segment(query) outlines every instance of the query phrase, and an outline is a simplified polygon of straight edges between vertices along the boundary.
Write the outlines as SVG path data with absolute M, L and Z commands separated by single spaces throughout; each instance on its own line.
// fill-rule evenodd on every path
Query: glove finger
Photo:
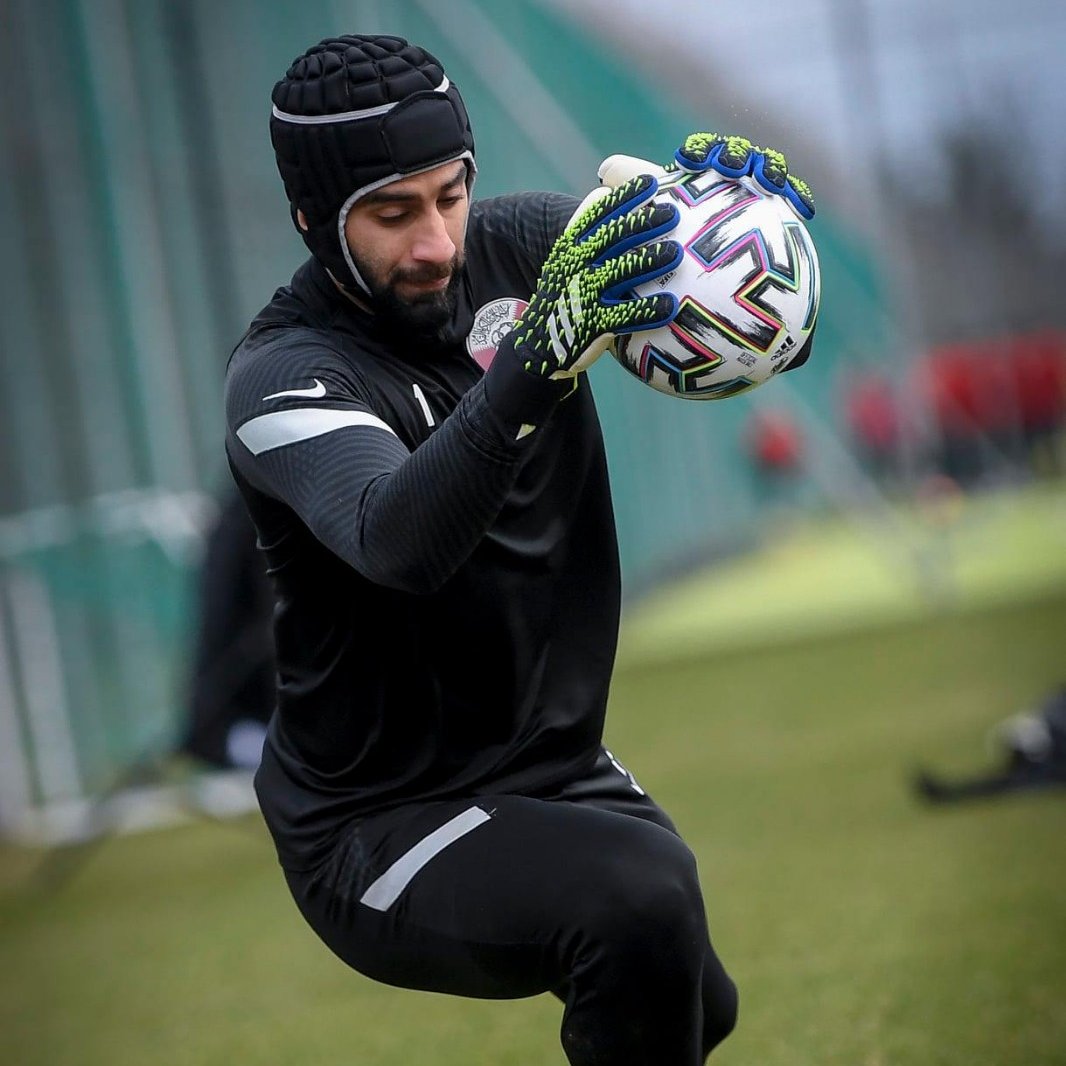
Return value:
M 597 253 L 592 263 L 598 265 L 624 254 L 634 247 L 654 241 L 672 231 L 680 220 L 680 212 L 675 204 L 668 202 L 653 202 L 643 204 L 610 222 L 599 230 L 589 239 L 597 247 Z
M 679 308 L 679 300 L 673 293 L 664 292 L 655 295 L 636 298 L 622 302 L 611 308 L 619 325 L 612 325 L 612 332 L 616 334 L 625 334 L 654 329 L 668 324 L 674 320 Z
M 680 147 L 676 150 L 674 158 L 678 166 L 685 170 L 696 173 L 704 172 L 708 167 L 707 159 L 710 152 L 720 144 L 724 138 L 720 134 L 705 132 L 699 132 L 688 135 Z
M 682 260 L 684 253 L 682 246 L 677 241 L 660 241 L 641 246 L 610 260 L 596 271 L 595 280 L 600 287 L 600 303 L 609 306 L 620 302 L 639 285 L 663 276 L 676 268 Z
M 567 223 L 567 229 L 589 208 L 597 203 L 610 193 L 610 187 L 600 185 L 589 191 L 581 201 L 572 213 Z
M 753 144 L 748 139 L 737 136 L 728 136 L 710 152 L 707 159 L 707 166 L 727 177 L 736 179 L 750 174 L 757 153 Z
M 586 242 L 592 234 L 604 226 L 654 197 L 658 187 L 656 179 L 650 175 L 641 174 L 624 182 L 591 205 L 577 217 L 567 231 L 576 245 Z
M 773 148 L 756 149 L 751 172 L 756 181 L 764 188 L 773 193 L 780 193 L 784 190 L 788 176 L 787 164 L 784 155 Z
M 658 178 L 664 173 L 664 168 L 656 163 L 636 157 L 620 154 L 614 154 L 603 160 L 599 166 L 597 174 L 602 185 L 611 188 L 616 188 L 625 181 L 640 174 L 650 174 Z
M 816 213 L 814 200 L 812 191 L 807 183 L 794 175 L 790 175 L 787 180 L 784 194 L 799 215 L 806 220 L 812 219 Z
M 734 135 L 724 135 L 713 133 L 697 133 L 689 135 L 675 154 L 675 159 L 679 166 L 692 172 L 700 173 L 712 168 L 728 177 L 739 178 L 750 173 L 755 146 L 746 138 Z
M 813 194 L 806 182 L 788 173 L 787 164 L 782 153 L 774 149 L 758 149 L 754 154 L 754 161 L 752 167 L 752 175 L 758 184 L 770 192 L 784 196 L 802 218 L 809 220 L 815 213 Z

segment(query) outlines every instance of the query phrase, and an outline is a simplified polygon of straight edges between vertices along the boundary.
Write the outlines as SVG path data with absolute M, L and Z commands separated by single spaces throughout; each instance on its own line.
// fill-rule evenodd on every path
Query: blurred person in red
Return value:
M 880 483 L 889 483 L 895 480 L 898 470 L 897 460 L 901 431 L 901 420 L 898 401 L 892 385 L 886 375 L 873 371 L 861 371 L 851 374 L 845 385 L 843 404 L 845 421 L 851 443 L 867 473 Z
M 1034 473 L 1054 476 L 1063 473 L 1066 427 L 1066 336 L 1052 332 L 1018 337 L 1008 348 L 1013 371 L 1021 421 L 1021 429 L 1030 467 Z
M 744 436 L 746 450 L 756 474 L 760 492 L 766 502 L 781 502 L 797 486 L 803 470 L 804 456 L 804 441 L 800 430 L 793 417 L 785 410 L 778 408 L 764 408 L 754 412 L 748 421 Z
M 973 486 L 979 481 L 985 470 L 984 444 L 983 437 L 993 416 L 986 394 L 987 370 L 971 346 L 959 344 L 941 347 L 933 351 L 920 365 L 919 378 L 935 421 L 936 438 L 933 444 L 933 460 L 938 470 L 963 487 Z

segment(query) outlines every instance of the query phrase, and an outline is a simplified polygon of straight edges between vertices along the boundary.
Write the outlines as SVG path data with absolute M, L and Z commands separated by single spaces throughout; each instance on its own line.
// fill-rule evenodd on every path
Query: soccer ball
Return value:
M 673 272 L 635 288 L 636 295 L 650 295 L 663 290 L 674 292 L 680 302 L 678 314 L 670 325 L 618 337 L 613 353 L 620 364 L 646 384 L 667 395 L 690 399 L 721 399 L 749 390 L 789 367 L 813 329 L 819 309 L 820 283 L 817 254 L 807 229 L 783 197 L 766 192 L 751 179 L 732 180 L 710 171 L 697 175 L 683 174 L 662 179 L 656 200 L 674 202 L 682 213 L 676 230 L 669 235 L 684 247 L 684 259 Z

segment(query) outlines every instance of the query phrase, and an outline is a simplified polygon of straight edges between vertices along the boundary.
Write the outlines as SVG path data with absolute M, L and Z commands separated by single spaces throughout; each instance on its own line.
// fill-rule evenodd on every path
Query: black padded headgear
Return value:
M 369 292 L 351 257 L 344 235 L 345 218 L 355 201 L 381 185 L 459 159 L 467 160 L 469 188 L 475 173 L 473 139 L 468 116 L 458 89 L 448 81 L 437 58 L 399 37 L 352 35 L 324 40 L 296 59 L 272 93 L 271 139 L 296 226 L 309 249 L 344 287 L 354 284 Z M 296 211 L 302 211 L 308 224 L 306 232 L 299 227 Z

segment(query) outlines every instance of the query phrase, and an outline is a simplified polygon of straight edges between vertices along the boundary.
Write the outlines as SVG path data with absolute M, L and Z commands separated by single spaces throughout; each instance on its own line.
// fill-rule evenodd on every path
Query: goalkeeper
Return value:
M 633 287 L 668 273 L 679 261 L 674 208 L 654 203 L 655 178 L 632 176 L 585 205 L 557 194 L 520 194 L 471 203 L 475 149 L 462 99 L 432 55 L 395 37 L 352 36 L 325 41 L 297 59 L 274 90 L 271 136 L 296 225 L 312 255 L 254 320 L 230 360 L 226 396 L 229 464 L 255 524 L 274 584 L 278 691 L 256 787 L 288 885 L 307 922 L 342 960 L 373 979 L 405 987 L 495 999 L 554 992 L 563 1002 L 562 1046 L 574 1066 L 696 1066 L 736 1021 L 736 991 L 711 946 L 694 859 L 672 823 L 601 741 L 619 619 L 619 568 L 604 449 L 585 370 L 617 334 L 670 322 L 678 301 L 667 291 L 637 300 Z M 737 139 L 703 135 L 687 140 L 679 165 L 739 170 L 809 207 L 809 195 L 778 157 Z

